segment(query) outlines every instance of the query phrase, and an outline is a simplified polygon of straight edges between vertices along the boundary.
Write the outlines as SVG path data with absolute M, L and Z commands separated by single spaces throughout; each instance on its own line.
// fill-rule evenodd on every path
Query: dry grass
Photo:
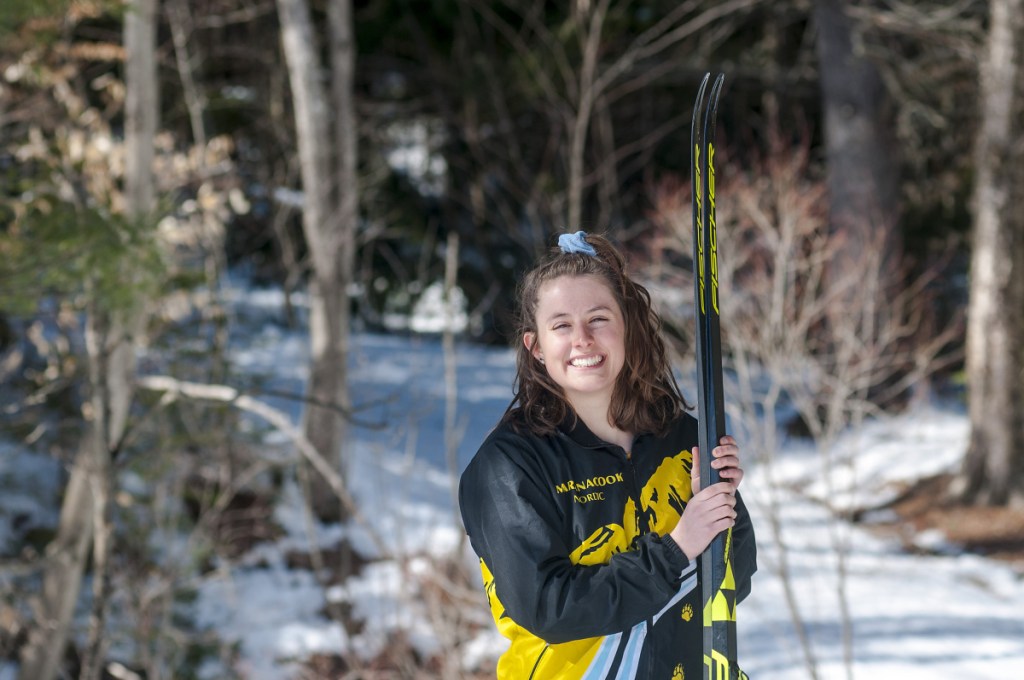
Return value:
M 883 522 L 871 523 L 872 529 L 899 538 L 908 551 L 923 552 L 920 543 L 914 539 L 923 532 L 933 530 L 940 531 L 948 543 L 965 551 L 1009 563 L 1024 576 L 1024 507 L 976 507 L 963 504 L 949 492 L 952 476 L 946 474 L 923 479 L 907 487 L 902 494 L 884 508 L 893 511 L 894 517 Z

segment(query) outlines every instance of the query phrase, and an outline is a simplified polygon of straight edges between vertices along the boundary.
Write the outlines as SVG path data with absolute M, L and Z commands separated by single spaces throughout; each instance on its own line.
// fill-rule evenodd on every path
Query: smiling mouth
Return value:
M 589 356 L 587 357 L 579 357 L 570 360 L 569 364 L 574 367 L 581 368 L 589 368 L 597 366 L 604 362 L 604 356 Z

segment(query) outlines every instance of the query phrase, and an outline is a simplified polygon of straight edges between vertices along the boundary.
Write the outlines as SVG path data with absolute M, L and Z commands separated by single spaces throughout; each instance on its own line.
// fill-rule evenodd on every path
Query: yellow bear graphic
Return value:
M 669 533 L 675 525 L 692 493 L 689 481 L 689 476 L 692 464 L 692 452 L 684 450 L 675 456 L 664 460 L 641 491 L 641 513 L 637 512 L 636 504 L 632 498 L 626 501 L 622 524 L 608 524 L 597 529 L 570 554 L 570 561 L 574 564 L 593 565 L 607 563 L 613 555 L 626 551 L 641 532 L 639 521 L 641 516 L 646 520 L 647 530 L 664 535 Z
M 685 621 L 689 622 L 693 617 L 694 612 L 692 607 L 690 604 L 686 604 L 683 608 L 681 614 L 681 618 Z
M 685 674 L 682 665 L 678 664 L 675 668 L 672 676 L 672 680 L 685 680 Z

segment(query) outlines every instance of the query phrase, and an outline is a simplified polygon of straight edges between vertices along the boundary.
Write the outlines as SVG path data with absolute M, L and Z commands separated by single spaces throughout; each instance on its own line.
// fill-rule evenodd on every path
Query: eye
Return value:
M 552 328 L 552 329 L 557 331 L 569 328 L 569 324 L 565 323 L 556 323 Z

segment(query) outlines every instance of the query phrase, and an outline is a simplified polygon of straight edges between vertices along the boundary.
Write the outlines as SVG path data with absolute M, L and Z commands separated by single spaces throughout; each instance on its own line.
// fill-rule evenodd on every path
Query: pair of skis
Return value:
M 707 88 L 710 78 L 709 73 L 704 76 L 697 94 L 691 126 L 691 167 L 694 239 L 694 264 L 696 323 L 696 351 L 698 394 L 699 447 L 702 461 L 700 472 L 702 489 L 721 480 L 718 471 L 712 468 L 710 452 L 717 446 L 725 431 L 719 312 L 718 249 L 715 210 L 715 131 L 718 102 L 725 74 L 718 74 L 708 93 Z M 700 557 L 703 611 L 704 680 L 748 680 L 737 664 L 735 583 L 732 567 L 732 530 L 728 529 L 716 537 Z

